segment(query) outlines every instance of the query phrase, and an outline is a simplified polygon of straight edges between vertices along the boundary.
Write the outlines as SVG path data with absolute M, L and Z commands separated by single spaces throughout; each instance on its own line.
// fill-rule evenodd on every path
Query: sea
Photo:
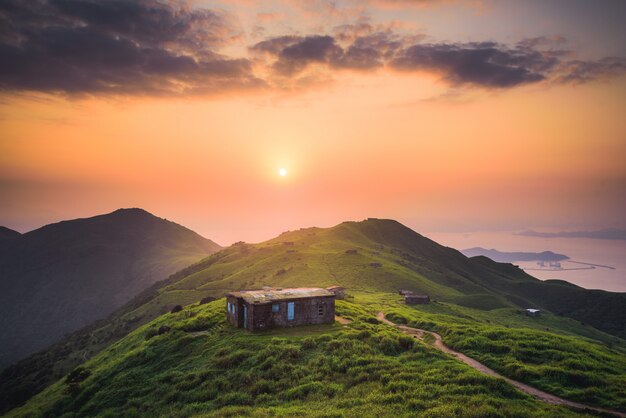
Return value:
M 514 263 L 522 268 L 529 274 L 541 280 L 552 279 L 564 280 L 588 289 L 599 289 L 616 292 L 626 292 L 626 240 L 615 240 L 580 238 L 547 238 L 516 235 L 514 230 L 504 232 L 478 232 L 466 233 L 432 232 L 424 235 L 440 244 L 460 250 L 476 247 L 482 247 L 486 249 L 494 249 L 504 252 L 537 252 L 550 251 L 568 256 L 569 260 L 561 261 L 559 265 L 546 263 L 542 265 L 535 261 Z

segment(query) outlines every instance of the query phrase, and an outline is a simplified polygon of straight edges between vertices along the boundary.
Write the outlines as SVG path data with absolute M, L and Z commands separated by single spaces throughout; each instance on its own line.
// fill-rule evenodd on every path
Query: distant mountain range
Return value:
M 487 249 L 480 247 L 473 247 L 475 248 L 466 249 L 461 251 L 464 255 L 468 257 L 485 256 L 497 262 L 508 263 L 527 261 L 542 261 L 546 262 L 567 260 L 569 257 L 565 255 L 555 253 L 551 251 L 537 252 L 503 252 L 493 249 Z
M 157 217 L 141 209 L 120 209 L 110 214 L 52 224 L 24 234 L 2 227 L 0 231 L 0 368 L 48 346 L 61 338 L 64 334 L 72 332 L 108 315 L 155 282 L 166 278 L 172 273 L 220 249 L 219 245 L 182 226 Z
M 595 239 L 618 240 L 626 240 L 626 230 L 612 228 L 592 231 L 582 231 L 560 232 L 551 233 L 545 232 L 540 232 L 532 230 L 527 230 L 520 232 L 514 234 L 516 235 L 546 238 L 584 238 Z

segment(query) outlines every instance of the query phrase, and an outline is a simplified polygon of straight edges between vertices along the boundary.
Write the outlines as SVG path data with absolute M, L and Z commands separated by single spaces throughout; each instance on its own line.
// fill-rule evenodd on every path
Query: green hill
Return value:
M 362 222 L 346 222 L 331 228 L 310 228 L 287 232 L 274 239 L 257 244 L 238 243 L 220 251 L 152 286 L 107 319 L 75 333 L 57 344 L 5 370 L 0 377 L 0 405 L 4 410 L 14 406 L 63 376 L 75 367 L 107 347 L 116 347 L 123 342 L 111 345 L 130 332 L 156 319 L 157 323 L 167 316 L 159 318 L 177 304 L 186 305 L 195 303 L 207 296 L 222 297 L 227 291 L 266 286 L 323 286 L 338 284 L 347 287 L 351 293 L 359 295 L 360 303 L 377 304 L 376 298 L 388 298 L 402 288 L 428 294 L 439 303 L 457 308 L 452 315 L 468 315 L 484 327 L 491 327 L 494 322 L 502 327 L 516 326 L 538 330 L 550 328 L 550 333 L 570 338 L 585 338 L 603 345 L 606 350 L 621 349 L 625 341 L 600 329 L 623 336 L 626 295 L 607 292 L 588 291 L 565 283 L 539 281 L 512 265 L 496 263 L 484 257 L 467 258 L 456 250 L 441 246 L 392 220 L 369 219 Z M 519 321 L 519 308 L 536 307 L 546 310 L 543 321 Z M 592 402 L 609 405 L 616 395 L 608 400 Z M 580 318 L 598 328 L 581 324 Z M 567 303 L 562 303 L 560 295 L 567 295 Z M 431 320 L 433 327 L 443 325 Z M 554 315 L 549 312 L 566 315 L 570 318 Z M 608 308 L 612 316 L 605 316 Z M 548 378 L 548 385 L 556 383 Z
M 67 333 L 72 332 L 108 315 L 155 282 L 184 267 L 220 249 L 218 245 L 179 225 L 156 217 L 141 209 L 121 209 L 110 214 L 52 224 L 24 234 L 3 232 L 0 242 L 0 367 L 48 346 Z
M 455 330 L 450 340 L 472 340 L 458 337 L 463 329 L 458 325 L 479 327 L 481 334 L 510 328 L 488 325 L 471 314 L 482 312 L 466 308 L 454 313 L 454 306 L 437 303 L 427 307 L 412 308 L 404 305 L 398 295 L 357 292 L 354 298 L 337 302 L 337 313 L 352 322 L 346 325 L 307 326 L 252 334 L 225 324 L 223 299 L 208 304 L 188 306 L 180 312 L 163 315 L 114 344 L 36 396 L 24 406 L 9 413 L 8 417 L 69 416 L 159 416 L 178 417 L 201 416 L 434 416 L 458 417 L 513 416 L 522 417 L 589 416 L 582 412 L 542 403 L 518 391 L 501 379 L 485 376 L 453 358 L 376 320 L 377 309 L 387 309 L 395 320 L 414 321 L 421 317 Z M 554 344 L 551 354 L 565 352 L 581 364 L 604 374 L 595 384 L 612 383 L 594 401 L 616 407 L 623 406 L 625 364 L 622 352 L 608 350 L 585 341 L 577 342 L 548 332 L 522 328 L 527 317 L 518 316 L 517 323 L 525 345 L 541 336 L 543 344 L 566 341 L 566 348 Z M 589 353 L 605 361 L 604 370 L 590 362 L 580 362 Z M 581 383 L 573 379 L 559 384 L 563 392 Z M 547 358 L 551 374 L 556 369 L 554 360 Z M 591 392 L 584 392 L 584 400 L 593 400 Z M 460 325 L 453 317 L 463 315 Z

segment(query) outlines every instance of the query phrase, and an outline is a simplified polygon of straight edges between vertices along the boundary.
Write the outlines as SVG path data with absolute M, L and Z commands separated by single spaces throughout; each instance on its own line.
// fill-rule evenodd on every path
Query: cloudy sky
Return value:
M 120 207 L 139 207 L 183 224 L 222 244 L 266 239 L 288 229 L 373 217 L 395 218 L 420 231 L 464 231 L 533 228 L 579 228 L 626 227 L 626 9 L 626 1 L 527 1 L 381 0 L 239 1 L 0 0 L 0 224 L 24 232 L 50 222 L 105 213 Z

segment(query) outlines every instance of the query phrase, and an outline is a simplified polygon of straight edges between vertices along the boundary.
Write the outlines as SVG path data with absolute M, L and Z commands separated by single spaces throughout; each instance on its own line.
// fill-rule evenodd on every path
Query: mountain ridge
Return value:
M 51 376 L 60 377 L 75 366 L 138 327 L 168 312 L 176 305 L 189 305 L 207 297 L 221 297 L 229 291 L 273 286 L 282 287 L 343 285 L 352 291 L 396 293 L 398 289 L 407 289 L 429 294 L 433 299 L 487 312 L 498 309 L 540 308 L 599 326 L 612 325 L 607 329 L 617 335 L 623 335 L 626 295 L 607 292 L 596 293 L 557 282 L 547 283 L 528 275 L 516 266 L 494 262 L 486 257 L 468 258 L 455 249 L 442 246 L 396 221 L 370 218 L 361 222 L 348 221 L 329 228 L 307 228 L 285 232 L 267 241 L 251 244 L 240 242 L 223 249 L 185 268 L 145 290 L 99 325 L 77 332 L 59 344 L 5 370 L 0 380 L 12 380 L 10 387 L 0 385 L 0 406 L 13 397 L 16 389 L 22 387 L 29 393 L 36 393 L 53 380 L 34 381 L 38 370 L 46 369 Z M 592 328 L 577 327 L 578 331 L 599 340 L 612 341 L 612 337 Z M 611 324 L 602 320 L 609 313 L 615 322 Z M 593 304 L 585 300 L 593 294 Z M 560 297 L 565 300 L 561 307 Z
M 46 347 L 67 332 L 71 332 L 107 315 L 154 282 L 222 247 L 184 227 L 157 217 L 142 209 L 119 209 L 111 213 L 50 224 L 0 242 L 0 275 L 4 278 L 0 282 L 0 340 L 0 365 L 5 365 L 20 357 Z

